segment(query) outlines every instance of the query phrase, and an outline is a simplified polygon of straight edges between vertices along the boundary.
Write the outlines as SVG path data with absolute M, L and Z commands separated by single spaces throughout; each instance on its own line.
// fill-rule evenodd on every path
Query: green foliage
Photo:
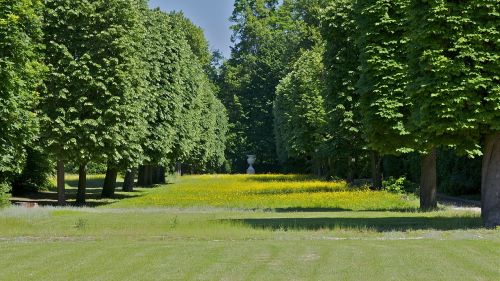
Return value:
M 406 179 L 407 178 L 403 176 L 398 178 L 390 177 L 383 181 L 382 184 L 383 190 L 384 190 L 391 193 L 402 194 L 408 192 L 415 193 L 419 186 L 410 181 Z
M 203 29 L 195 25 L 181 12 L 173 12 L 168 15 L 171 17 L 171 24 L 176 26 L 178 30 L 182 30 L 191 50 L 193 54 L 197 57 L 200 64 L 205 69 L 209 66 L 212 60 L 212 55 L 209 49 L 209 43 L 205 37 Z
M 331 172 L 338 176 L 344 176 L 353 173 L 349 170 L 355 170 L 356 163 L 352 163 L 352 159 L 358 159 L 358 163 L 367 154 L 363 150 L 365 143 L 363 136 L 363 128 L 361 121 L 360 97 L 355 87 L 359 77 L 359 58 L 356 39 L 358 27 L 355 22 L 353 2 L 349 0 L 332 2 L 323 12 L 322 19 L 322 34 L 326 44 L 326 49 L 324 57 L 327 86 L 325 94 L 325 106 L 327 111 L 328 121 L 327 131 L 329 138 L 322 148 L 325 154 L 330 155 L 334 163 Z
M 305 52 L 295 63 L 290 73 L 282 79 L 276 90 L 276 96 L 273 109 L 275 126 L 274 127 L 277 146 L 277 150 L 280 161 L 284 162 L 290 158 L 310 159 L 318 157 L 317 152 L 317 148 L 325 142 L 324 127 L 326 123 L 326 116 L 323 97 L 324 89 L 323 71 L 324 67 L 322 62 L 323 48 L 317 46 L 315 49 Z
M 1 0 L 0 5 L 0 182 L 22 171 L 26 157 L 26 148 L 36 139 L 38 130 L 38 116 L 35 110 L 39 95 L 38 91 L 41 84 L 41 75 L 44 70 L 40 57 L 42 35 L 41 30 L 41 19 L 42 1 L 36 0 Z
M 87 172 L 89 175 L 94 174 L 105 174 L 107 169 L 107 164 L 105 163 L 101 163 L 89 162 L 87 165 Z M 65 165 L 65 172 L 69 174 L 78 174 L 79 169 L 79 165 L 71 162 Z
M 204 65 L 193 51 L 198 46 L 195 52 L 208 54 L 208 47 L 200 49 L 196 42 L 206 42 L 203 34 L 199 34 L 200 30 L 181 14 L 166 14 L 158 10 L 147 11 L 146 24 L 147 36 L 143 46 L 146 50 L 148 94 L 148 135 L 143 146 L 149 163 L 172 169 L 177 161 L 192 165 L 197 171 L 216 170 L 223 164 L 227 129 L 227 119 L 225 109 L 213 92 L 214 88 L 204 70 Z M 192 42 L 194 36 L 199 40 Z
M 145 23 L 147 31 L 147 35 L 143 44 L 146 51 L 144 55 L 147 66 L 148 76 L 147 74 L 148 90 L 147 107 L 144 109 L 148 111 L 148 134 L 143 145 L 145 153 L 148 162 L 166 166 L 171 164 L 171 154 L 175 143 L 177 139 L 177 127 L 180 122 L 183 103 L 181 94 L 183 90 L 181 86 L 183 82 L 180 71 L 183 57 L 185 61 L 187 49 L 187 43 L 182 40 L 182 35 L 176 35 L 172 29 L 170 19 L 166 14 L 158 10 L 150 11 L 146 10 Z
M 12 182 L 12 194 L 17 195 L 27 192 L 34 192 L 47 189 L 51 187 L 50 177 L 51 178 L 53 174 L 54 161 L 39 144 L 27 148 L 27 154 L 26 163 L 21 173 L 14 178 Z
M 478 141 L 480 134 L 500 129 L 500 89 L 499 85 L 500 59 L 499 48 L 500 36 L 498 30 L 499 15 L 497 2 L 488 0 L 466 1 L 432 0 L 434 1 L 412 0 L 409 17 L 410 36 L 409 71 L 411 79 L 408 91 L 413 103 L 413 120 L 421 138 L 432 144 L 449 146 L 470 156 L 482 154 Z
M 229 140 L 230 144 L 228 153 L 237 171 L 243 171 L 246 165 L 245 156 L 250 153 L 257 155 L 258 164 L 262 170 L 274 170 L 278 167 L 273 126 L 272 110 L 276 87 L 281 79 L 286 76 L 295 62 L 301 55 L 301 49 L 308 49 L 316 44 L 318 40 L 318 32 L 314 31 L 316 27 L 310 26 L 305 20 L 311 18 L 305 16 L 306 12 L 298 4 L 304 1 L 286 1 L 282 2 L 273 0 L 237 0 L 231 19 L 233 23 L 233 41 L 235 45 L 232 51 L 232 56 L 223 66 L 221 89 L 221 98 L 228 111 L 229 118 L 231 123 Z
M 411 151 L 415 136 L 411 135 L 407 127 L 411 108 L 410 100 L 405 91 L 408 83 L 407 42 L 407 17 L 406 13 L 409 0 L 358 0 L 355 6 L 356 22 L 359 29 L 357 43 L 359 49 L 360 69 L 360 76 L 357 86 L 361 99 L 361 108 L 363 115 L 364 134 L 368 142 L 368 146 L 384 155 Z
M 9 194 L 11 188 L 9 184 L 5 183 L 0 183 L 0 208 L 4 207 L 10 204 L 9 199 L 10 195 Z
M 46 80 L 47 90 L 42 99 L 42 109 L 45 115 L 44 124 L 44 139 L 48 142 L 50 150 L 60 159 L 67 159 L 83 165 L 91 161 L 108 162 L 115 166 L 125 162 L 138 162 L 142 149 L 141 145 L 146 129 L 143 110 L 145 101 L 142 96 L 144 89 L 144 73 L 140 49 L 144 31 L 142 26 L 141 15 L 137 1 L 132 0 L 94 1 L 58 1 L 50 0 L 46 2 L 44 27 L 46 50 L 46 61 L 51 71 Z

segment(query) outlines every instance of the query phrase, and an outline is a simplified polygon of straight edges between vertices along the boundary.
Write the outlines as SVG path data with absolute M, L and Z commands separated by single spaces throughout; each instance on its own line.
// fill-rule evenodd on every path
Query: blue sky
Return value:
M 205 30 L 205 35 L 210 43 L 211 49 L 219 49 L 227 59 L 230 55 L 230 38 L 232 34 L 229 28 L 231 24 L 229 20 L 233 9 L 234 0 L 150 0 L 150 7 L 154 8 L 159 7 L 165 11 L 181 11 L 197 25 Z

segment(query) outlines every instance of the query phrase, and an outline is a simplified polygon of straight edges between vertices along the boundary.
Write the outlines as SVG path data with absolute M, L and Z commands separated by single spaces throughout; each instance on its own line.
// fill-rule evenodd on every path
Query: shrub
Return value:
M 12 181 L 12 194 L 15 196 L 21 195 L 27 192 L 36 192 L 42 190 L 50 189 L 50 179 L 53 173 L 54 168 L 54 164 L 51 158 L 45 153 L 41 147 L 36 147 L 34 148 L 27 148 L 27 158 L 22 173 L 14 177 Z
M 387 191 L 387 192 L 399 194 L 406 193 L 414 193 L 417 191 L 418 187 L 416 184 L 408 180 L 404 176 L 398 178 L 390 177 L 386 180 L 383 181 L 383 190 Z
M 0 207 L 3 207 L 10 204 L 9 201 L 9 197 L 10 197 L 9 193 L 10 191 L 10 187 L 8 184 L 4 183 L 0 183 Z

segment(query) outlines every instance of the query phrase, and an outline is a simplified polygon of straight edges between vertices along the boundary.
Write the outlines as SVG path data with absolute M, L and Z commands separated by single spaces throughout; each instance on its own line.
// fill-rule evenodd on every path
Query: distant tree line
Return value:
M 43 185 L 56 166 L 59 203 L 65 203 L 64 176 L 66 165 L 77 167 L 79 175 L 77 204 L 85 204 L 87 166 L 97 164 L 106 166 L 107 172 L 102 197 L 112 197 L 115 191 L 117 175 L 120 171 L 125 174 L 124 190 L 131 191 L 137 173 L 141 185 L 165 182 L 165 173 L 187 167 L 193 172 L 217 172 L 225 161 L 225 149 L 228 120 L 225 108 L 217 96 L 218 87 L 212 82 L 212 57 L 202 30 L 180 13 L 165 13 L 157 9 L 151 10 L 146 0 L 7 0 L 0 3 L 0 195 L 12 189 L 15 194 Z
M 421 209 L 428 210 L 437 207 L 436 194 L 438 182 L 444 190 L 459 193 L 477 190 L 482 184 L 483 216 L 487 225 L 500 224 L 500 91 L 499 9 L 498 1 L 490 0 L 284 0 L 236 0 L 232 19 L 234 29 L 232 56 L 223 66 L 219 81 L 222 99 L 228 110 L 230 121 L 228 152 L 234 169 L 242 170 L 244 154 L 255 153 L 258 157 L 257 170 L 305 171 L 349 179 L 371 177 L 373 188 L 380 189 L 383 177 L 405 175 L 420 183 Z

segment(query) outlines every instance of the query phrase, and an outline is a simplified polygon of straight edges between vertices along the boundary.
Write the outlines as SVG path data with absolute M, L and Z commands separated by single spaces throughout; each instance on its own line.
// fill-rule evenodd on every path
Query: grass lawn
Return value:
M 196 176 L 179 179 L 174 183 L 151 189 L 142 189 L 133 197 L 124 197 L 97 208 L 57 208 L 49 207 L 28 209 L 12 207 L 0 211 L 0 280 L 500 280 L 500 230 L 482 229 L 479 213 L 473 211 L 445 209 L 429 213 L 414 212 L 416 202 L 414 198 L 359 189 L 351 190 L 343 183 L 320 182 L 308 177 L 274 175 L 270 176 Z

